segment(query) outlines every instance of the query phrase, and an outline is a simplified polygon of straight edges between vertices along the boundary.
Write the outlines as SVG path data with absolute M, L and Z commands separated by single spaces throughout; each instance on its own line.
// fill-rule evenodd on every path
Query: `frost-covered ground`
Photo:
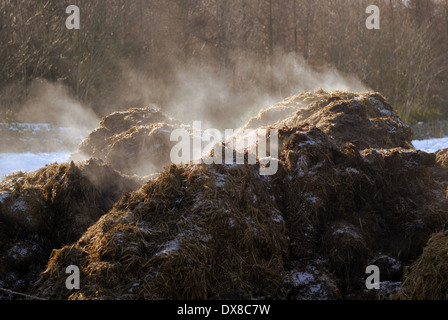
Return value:
M 413 144 L 416 149 L 419 149 L 423 151 L 434 153 L 442 149 L 448 148 L 448 137 L 444 137 L 444 138 L 422 140 L 419 140 L 413 141 Z
M 67 161 L 70 157 L 70 153 L 58 152 L 53 152 L 51 153 L 0 153 L 0 179 L 2 179 L 5 175 L 13 173 L 17 171 L 30 172 L 34 171 L 48 164 L 51 164 L 55 162 L 62 163 Z

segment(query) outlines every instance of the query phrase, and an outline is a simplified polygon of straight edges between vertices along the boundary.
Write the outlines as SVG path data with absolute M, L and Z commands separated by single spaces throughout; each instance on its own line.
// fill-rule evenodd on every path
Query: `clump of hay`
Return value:
M 443 168 L 448 169 L 448 149 L 444 149 L 439 151 L 436 153 L 436 162 L 439 167 Z
M 410 268 L 408 272 L 405 276 L 401 290 L 397 297 L 400 299 L 421 300 L 448 300 L 448 236 L 446 232 L 444 233 L 437 233 L 432 236 L 428 242 L 421 255 Z
M 448 149 L 444 149 L 439 151 L 435 154 L 436 158 L 436 162 L 434 166 L 431 170 L 431 174 L 435 181 L 445 190 L 447 196 L 448 198 Z

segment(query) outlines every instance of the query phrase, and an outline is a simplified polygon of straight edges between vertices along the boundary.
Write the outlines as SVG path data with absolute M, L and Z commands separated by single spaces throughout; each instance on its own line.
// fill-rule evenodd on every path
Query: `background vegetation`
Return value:
M 322 71 L 335 68 L 343 74 L 356 77 L 367 87 L 385 94 L 406 122 L 448 118 L 447 68 L 448 64 L 448 0 L 205 0 L 116 0 L 100 1 L 78 0 L 0 0 L 0 120 L 13 120 L 24 103 L 32 97 L 37 83 L 42 80 L 60 83 L 67 87 L 74 98 L 100 115 L 112 110 L 123 109 L 150 101 L 163 107 L 170 99 L 172 84 L 184 80 L 179 74 L 187 66 L 197 65 L 223 80 L 234 94 L 244 95 L 247 90 L 256 88 L 260 93 L 285 97 L 296 92 L 297 88 L 284 76 L 276 76 L 274 65 L 281 64 L 286 57 L 302 60 L 315 70 Z M 65 26 L 65 8 L 71 4 L 79 5 L 81 12 L 81 30 L 67 30 Z M 367 30 L 365 25 L 367 5 L 376 4 L 381 8 L 381 30 Z M 145 90 L 136 89 L 144 85 Z

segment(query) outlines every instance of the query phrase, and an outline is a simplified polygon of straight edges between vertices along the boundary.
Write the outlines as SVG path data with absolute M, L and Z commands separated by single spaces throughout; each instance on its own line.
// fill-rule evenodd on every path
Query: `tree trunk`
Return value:
M 268 0 L 269 4 L 269 17 L 268 24 L 269 50 L 269 54 L 270 60 L 272 60 L 273 54 L 273 15 L 272 0 Z
M 297 55 L 298 52 L 298 41 L 297 20 L 297 13 L 296 4 L 297 0 L 293 0 L 293 12 L 294 36 L 294 50 Z

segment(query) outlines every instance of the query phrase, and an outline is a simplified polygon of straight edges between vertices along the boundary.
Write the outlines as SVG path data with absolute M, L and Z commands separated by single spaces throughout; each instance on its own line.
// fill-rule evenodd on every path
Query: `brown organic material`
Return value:
M 161 171 L 164 167 L 170 163 L 170 151 L 175 142 L 170 142 L 170 137 L 171 131 L 179 127 L 180 123 L 178 121 L 168 117 L 158 110 L 153 108 L 134 108 L 124 112 L 117 112 L 103 118 L 100 124 L 100 127 L 95 130 L 80 144 L 78 154 L 74 155 L 73 159 L 88 157 L 98 158 L 103 160 L 108 163 L 112 164 L 115 169 L 126 174 L 136 174 L 143 176 Z
M 377 93 L 326 92 L 320 91 L 290 98 L 291 105 L 279 104 L 281 120 L 270 111 L 263 112 L 246 127 L 265 126 L 278 129 L 279 138 L 278 171 L 274 176 L 260 176 L 260 163 L 218 165 L 192 164 L 181 166 L 169 165 L 137 191 L 125 194 L 118 202 L 115 196 L 107 203 L 111 209 L 74 241 L 62 247 L 55 246 L 45 271 L 34 285 L 28 285 L 28 293 L 44 298 L 59 299 L 329 299 L 390 298 L 399 289 L 403 268 L 409 266 L 421 255 L 422 262 L 433 250 L 431 244 L 424 250 L 429 238 L 448 221 L 448 202 L 443 184 L 435 178 L 436 155 L 414 149 L 410 143 L 411 130 L 400 121 L 388 103 Z M 79 201 L 84 211 L 93 203 L 100 206 L 105 196 L 98 197 L 98 187 L 113 185 L 114 179 L 99 177 L 96 182 L 85 183 L 76 166 L 68 164 L 54 168 L 57 178 L 40 192 L 29 188 L 15 194 L 33 208 L 22 212 L 5 200 L 9 207 L 4 220 L 0 220 L 0 230 L 6 230 L 8 222 L 23 223 L 32 233 L 49 232 L 46 223 L 56 221 L 66 230 L 80 230 L 90 223 L 79 218 L 92 219 L 79 213 Z M 101 130 L 115 133 L 108 138 L 93 142 L 94 133 L 86 142 L 94 152 L 107 150 L 108 161 L 123 171 L 131 151 L 136 150 L 133 161 L 146 154 L 149 164 L 157 160 L 157 154 L 149 154 L 139 148 L 142 137 L 152 138 L 151 132 L 162 126 L 148 124 L 132 126 L 128 117 L 136 112 L 141 119 L 148 110 L 136 109 L 104 119 Z M 381 291 L 367 291 L 365 268 L 376 263 L 381 269 Z M 73 263 L 81 269 L 81 290 L 67 290 L 65 268 Z M 40 205 L 48 202 L 66 214 L 57 219 Z M 47 181 L 49 174 L 44 170 L 29 181 Z M 446 294 L 441 286 L 431 286 L 432 297 Z M 12 255 L 19 251 L 27 238 L 7 249 Z M 428 264 L 429 273 L 443 269 L 430 258 Z M 66 179 L 77 182 L 75 189 L 63 188 Z M 116 188 L 111 186 L 102 191 L 109 195 Z M 444 244 L 437 240 L 437 250 L 444 250 Z M 29 260 L 16 261 L 26 268 Z M 244 151 L 246 159 L 254 147 Z M 159 141 L 146 146 L 151 149 Z
M 448 300 L 448 235 L 446 233 L 437 233 L 432 236 L 419 259 L 412 265 L 409 271 L 404 278 L 403 287 L 398 297 L 400 299 L 423 300 Z
M 137 189 L 140 183 L 137 179 L 123 176 L 114 170 L 110 166 L 95 160 L 91 160 L 86 163 L 78 166 L 72 163 L 50 165 L 32 173 L 18 173 L 7 177 L 0 185 L 0 191 L 2 198 L 0 205 L 0 262 L 0 279 L 5 286 L 19 290 L 32 283 L 45 266 L 52 249 L 77 240 L 84 232 L 112 207 L 125 191 L 129 192 Z M 16 282 L 19 277 L 22 281 Z

